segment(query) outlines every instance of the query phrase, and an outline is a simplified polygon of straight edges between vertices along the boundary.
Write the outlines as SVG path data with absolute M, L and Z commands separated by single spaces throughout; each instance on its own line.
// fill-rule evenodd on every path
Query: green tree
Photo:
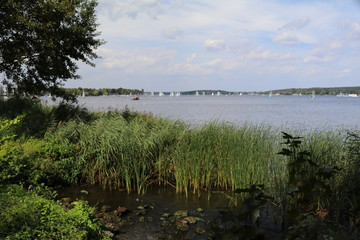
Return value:
M 67 100 L 75 100 L 75 97 L 60 87 L 68 80 L 81 78 L 76 72 L 78 67 L 77 63 L 81 61 L 94 67 L 93 60 L 99 57 L 94 50 L 105 42 L 98 37 L 95 9 L 97 5 L 97 0 L 36 0 L 32 1 L 24 0 L 2 0 L 0 6 L 0 73 L 4 74 L 3 83 L 13 89 L 15 94 L 33 96 L 39 95 L 48 92 L 55 96 L 61 97 Z

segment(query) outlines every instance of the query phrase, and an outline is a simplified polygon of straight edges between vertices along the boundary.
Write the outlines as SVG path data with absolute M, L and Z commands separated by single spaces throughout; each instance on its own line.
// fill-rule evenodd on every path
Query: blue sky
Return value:
M 79 73 L 83 79 L 67 82 L 66 87 L 119 88 L 136 88 L 148 91 L 179 91 L 201 89 L 219 89 L 233 91 L 256 91 L 288 88 L 360 86 L 360 1 L 352 0 L 214 0 L 99 0 L 97 13 L 101 38 L 108 42 L 96 51 L 103 57 L 96 61 L 96 68 L 80 65 Z

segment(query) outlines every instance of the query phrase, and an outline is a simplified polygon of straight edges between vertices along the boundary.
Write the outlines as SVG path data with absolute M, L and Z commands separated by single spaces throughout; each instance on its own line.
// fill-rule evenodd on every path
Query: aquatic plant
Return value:
M 173 176 L 176 186 L 177 192 L 183 192 L 188 196 L 190 189 L 194 193 L 200 194 L 201 190 L 210 190 L 214 188 L 234 190 L 238 188 L 244 188 L 250 183 L 259 183 L 263 182 L 268 178 L 267 171 L 269 159 L 276 156 L 274 148 L 274 135 L 272 135 L 271 129 L 263 126 L 254 126 L 248 125 L 239 127 L 232 124 L 212 122 L 198 128 L 189 129 L 181 133 L 176 144 L 167 155 L 162 155 L 159 161 L 168 163 L 167 172 L 161 174 L 167 178 Z
M 64 137 L 61 142 L 75 143 L 78 151 L 76 161 L 84 180 L 92 184 L 99 183 L 105 187 L 116 188 L 124 188 L 128 191 L 136 190 L 140 193 L 145 192 L 147 185 L 152 177 L 156 175 L 155 162 L 160 153 L 165 146 L 173 141 L 177 137 L 173 135 L 174 129 L 182 129 L 182 124 L 173 123 L 167 120 L 156 119 L 150 115 L 144 115 L 136 117 L 130 121 L 126 121 L 120 114 L 112 113 L 104 116 L 88 124 L 69 122 L 59 129 L 57 135 L 60 131 L 60 138 Z

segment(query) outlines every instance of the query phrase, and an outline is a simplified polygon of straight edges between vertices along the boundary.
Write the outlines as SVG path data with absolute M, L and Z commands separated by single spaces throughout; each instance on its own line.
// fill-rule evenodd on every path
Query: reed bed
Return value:
M 261 184 L 265 183 L 271 195 L 281 195 L 286 191 L 287 161 L 284 157 L 277 154 L 281 149 L 281 131 L 268 126 L 247 124 L 240 126 L 234 124 L 221 122 L 212 122 L 196 127 L 191 127 L 181 122 L 158 118 L 148 114 L 135 114 L 130 118 L 124 118 L 122 114 L 115 112 L 111 112 L 106 114 L 98 115 L 96 119 L 88 123 L 76 121 L 71 121 L 61 127 L 52 135 L 60 145 L 72 145 L 76 150 L 73 171 L 81 172 L 82 179 L 92 184 L 99 184 L 105 187 L 114 188 L 123 188 L 129 191 L 145 192 L 148 185 L 153 183 L 173 185 L 177 192 L 189 195 L 190 193 L 201 194 L 202 191 L 225 190 L 233 191 L 239 188 L 244 188 L 251 184 Z M 304 148 L 309 149 L 312 155 L 312 160 L 322 166 L 333 165 L 344 159 L 343 152 L 343 145 L 344 136 L 335 132 L 311 132 L 297 135 L 304 136 Z
M 269 159 L 275 157 L 274 133 L 272 134 L 271 129 L 263 126 L 254 126 L 248 125 L 240 127 L 227 123 L 212 122 L 198 128 L 188 130 L 180 135 L 176 146 L 174 146 L 170 154 L 166 156 L 162 156 L 162 162 L 167 162 L 168 166 L 171 166 L 171 174 L 175 180 L 177 192 L 183 192 L 188 195 L 190 190 L 194 193 L 200 193 L 200 190 L 225 189 L 233 190 L 244 187 L 251 183 L 262 183 L 268 179 L 267 171 Z
M 182 124 L 168 121 L 163 119 L 156 119 L 149 115 L 135 117 L 130 121 L 125 120 L 120 114 L 115 113 L 102 116 L 89 124 L 70 122 L 58 130 L 62 132 L 59 140 L 63 142 L 76 142 L 77 148 L 77 166 L 81 166 L 82 178 L 86 181 L 92 184 L 99 184 L 105 187 L 114 188 L 124 188 L 128 191 L 135 190 L 140 193 L 145 193 L 147 185 L 156 172 L 155 165 L 156 160 L 162 149 L 173 142 L 175 137 L 172 133 L 178 129 L 182 129 Z

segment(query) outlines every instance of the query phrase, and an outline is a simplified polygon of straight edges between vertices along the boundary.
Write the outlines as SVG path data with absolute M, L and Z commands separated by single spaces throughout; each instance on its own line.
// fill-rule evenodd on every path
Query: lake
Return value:
M 182 96 L 178 97 L 162 96 L 140 96 L 140 100 L 136 101 L 132 100 L 130 96 L 107 96 L 79 98 L 79 105 L 87 107 L 92 110 L 101 111 L 129 108 L 131 110 L 143 112 L 150 112 L 158 116 L 174 119 L 180 119 L 192 125 L 196 125 L 212 121 L 224 121 L 239 124 L 247 123 L 269 125 L 283 129 L 317 130 L 326 129 L 359 129 L 360 109 L 360 97 L 316 96 L 315 100 L 308 96 L 264 96 L 256 95 L 252 96 L 246 95 L 244 96 Z

